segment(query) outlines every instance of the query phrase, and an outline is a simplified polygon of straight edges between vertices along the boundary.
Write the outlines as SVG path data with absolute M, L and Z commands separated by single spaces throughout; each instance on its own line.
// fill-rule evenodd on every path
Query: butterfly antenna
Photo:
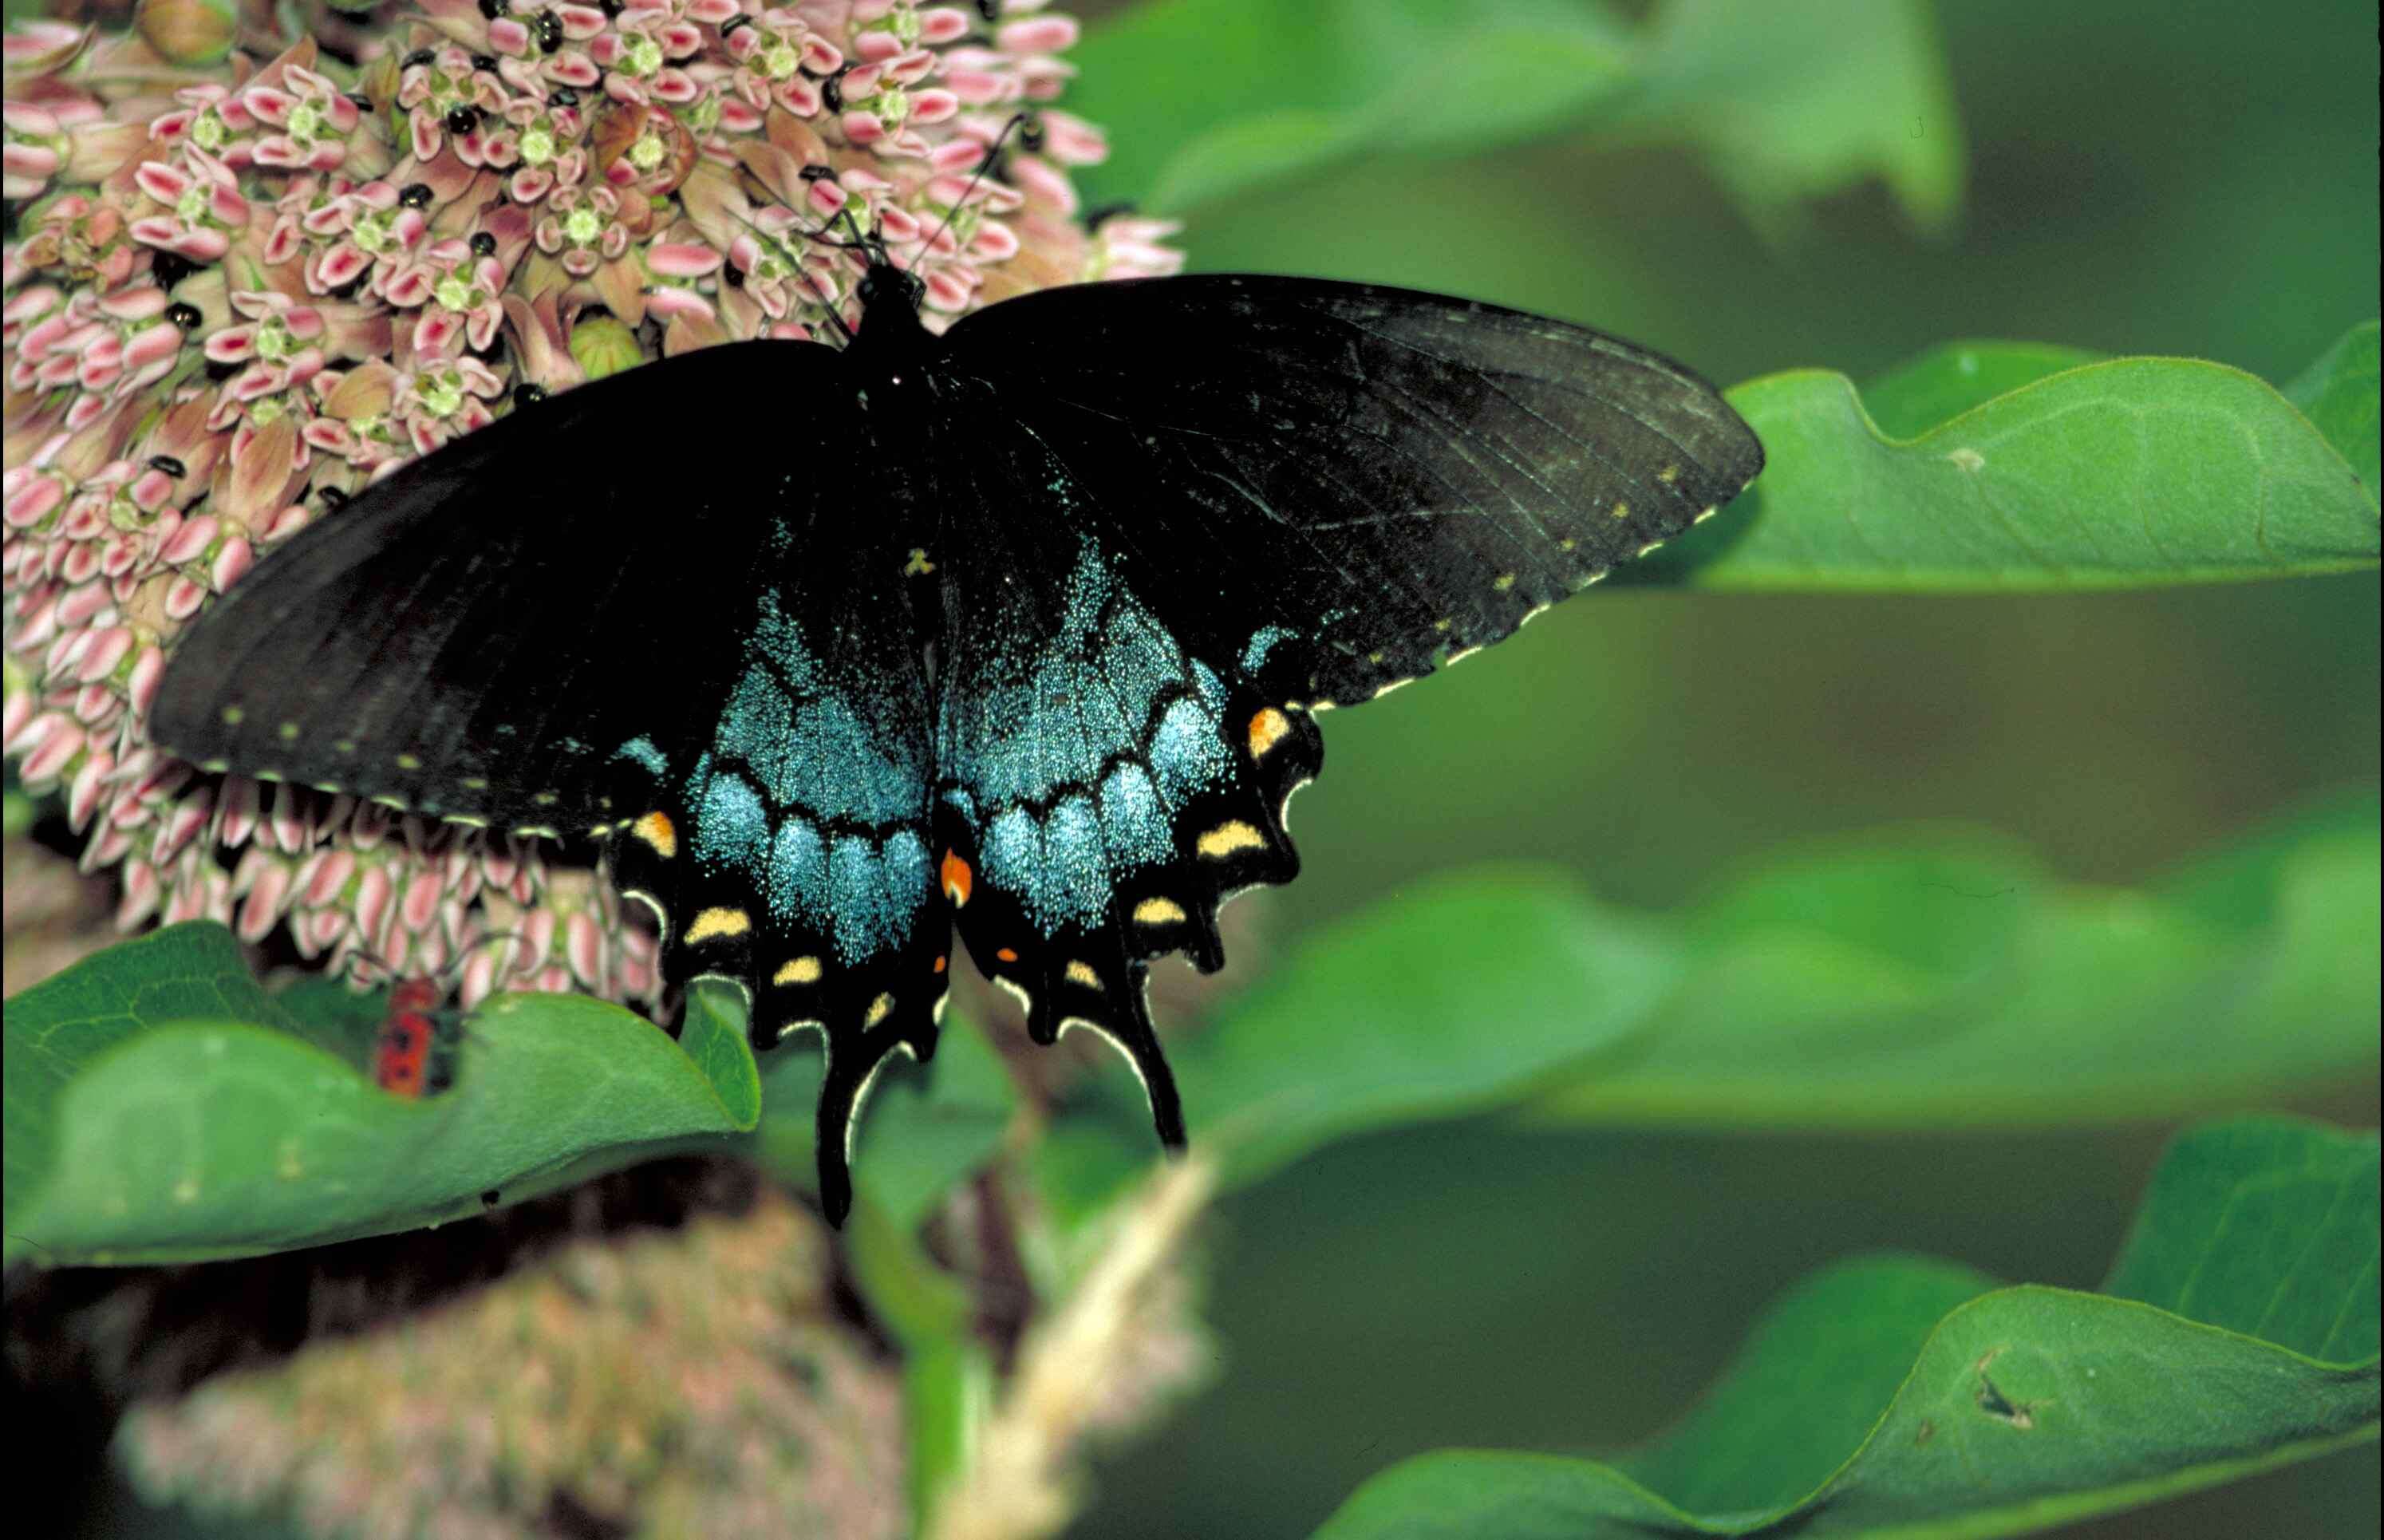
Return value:
M 850 209 L 839 209 L 838 214 L 816 229 L 797 228 L 791 232 L 808 242 L 841 250 L 870 250 L 866 240 L 849 242 L 831 239 L 825 232 L 834 227 L 838 219 L 851 219 Z M 826 314 L 849 344 L 856 339 L 856 333 L 835 307 L 829 306 Z M 746 217 L 733 212 L 729 215 L 760 239 L 774 241 L 780 239 Z
M 1031 150 L 1040 148 L 1043 135 L 1039 120 L 1031 112 L 1022 111 L 1012 115 L 1007 121 L 994 142 L 988 146 L 969 180 L 938 226 L 923 245 L 922 252 L 933 249 L 934 242 L 945 233 L 975 190 L 999 161 L 1001 151 L 1012 133 L 1018 132 L 1024 144 Z

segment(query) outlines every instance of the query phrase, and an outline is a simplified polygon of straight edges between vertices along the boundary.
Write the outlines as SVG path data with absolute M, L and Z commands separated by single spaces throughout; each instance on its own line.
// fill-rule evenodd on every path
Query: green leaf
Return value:
M 1081 178 L 1094 197 L 1125 196 L 1168 213 L 1368 153 L 1486 147 L 1540 132 L 1608 96 L 1625 82 L 1631 34 L 1601 7 L 1562 0 L 1502 0 L 1462 7 L 1438 0 L 1339 0 L 1291 7 L 1257 0 L 1164 0 L 1129 9 L 1092 33 L 1074 51 L 1070 110 L 1111 126 L 1111 159 Z
M 891 1057 L 873 1085 L 855 1142 L 855 1189 L 900 1231 L 912 1232 L 953 1185 L 986 1165 L 1002 1141 L 1016 1106 L 1015 1087 L 1007 1070 L 978 1027 L 956 1015 L 949 1015 L 932 1066 L 916 1064 L 904 1056 Z M 776 1053 L 768 1071 L 764 1116 L 755 1136 L 759 1157 L 788 1184 L 806 1191 L 816 1190 L 814 1111 L 824 1074 L 819 1053 L 793 1047 Z
M 2379 323 L 2372 320 L 2352 329 L 2284 391 L 2352 466 L 2373 497 L 2379 491 L 2379 456 L 2384 451 L 2379 445 Z
M 1654 924 L 1596 905 L 1561 875 L 1524 869 L 1459 876 L 1423 886 L 1310 940 L 1212 1026 L 1169 1049 L 1195 1137 L 1219 1159 L 1223 1182 L 1253 1181 L 1333 1138 L 1370 1127 L 1461 1114 L 1510 1101 L 1568 1065 L 1615 1043 L 1643 1023 L 1678 976 L 1676 947 Z M 1082 1212 L 1099 1203 L 1153 1155 L 1148 1116 L 1139 1101 L 1078 1106 L 1037 1150 L 1046 1191 L 1064 1211 Z
M 0 1213 L 5 1213 L 6 1255 L 12 1263 L 25 1246 L 37 1246 L 20 1220 L 55 1166 L 59 1145 L 58 1104 L 68 1085 L 99 1055 L 140 1032 L 146 1020 L 207 1015 L 241 1018 L 294 1030 L 294 1025 L 257 985 L 230 936 L 221 926 L 180 925 L 118 946 L 83 964 L 68 970 L 8 1000 L 0 1033 Z
M 2376 1138 L 2347 1138 L 2316 1124 L 2246 1117 L 2205 1127 L 2176 1145 L 2163 1164 L 2104 1291 L 2275 1344 L 2326 1363 L 2368 1361 L 2378 1356 L 2378 1167 Z
M 453 1089 L 412 1102 L 379 1091 L 352 1062 L 326 1049 L 250 979 L 237 946 L 223 926 L 192 923 L 108 950 L 8 1002 L 6 1020 L 6 1254 L 53 1264 L 182 1261 L 243 1255 L 431 1224 L 544 1190 L 677 1149 L 709 1147 L 752 1125 L 760 1091 L 735 997 L 696 990 L 679 1045 L 620 1007 L 567 996 L 504 996 L 465 1021 Z
M 2105 361 L 2106 355 L 2063 345 L 1991 341 L 1963 341 L 1938 344 L 1861 388 L 1861 403 L 1881 432 L 1891 438 L 1914 438 L 1995 398 L 2066 370 Z
M 1230 1186 L 1258 1179 L 1345 1133 L 1509 1105 L 1533 1123 L 1832 1130 L 2038 1125 L 2161 1117 L 2311 1084 L 2375 1062 L 2380 949 L 2378 806 L 2371 795 L 2306 811 L 2138 890 L 2057 882 L 2006 839 L 1948 828 L 1840 840 L 1778 858 L 1678 916 L 1644 916 L 1592 903 L 1568 877 L 1523 868 L 1453 876 L 1377 906 L 1306 943 L 1210 1027 L 1169 1045 L 1195 1139 Z M 1145 1108 L 1123 1068 L 1072 1100 L 1033 1152 L 1037 1180 L 1054 1211 L 1072 1221 L 1097 1211 L 1155 1156 Z
M 1322 1540 L 1524 1540 L 1626 1536 L 1882 1534 L 1974 1537 L 2022 1533 L 2171 1497 L 2377 1436 L 2378 1140 L 2278 1119 L 2241 1119 L 2190 1132 L 2167 1158 L 2107 1295 L 2034 1286 L 2005 1287 L 1955 1265 L 1894 1257 L 1845 1262 L 1810 1277 L 1773 1306 L 1702 1406 L 1655 1446 L 1612 1464 L 1534 1455 L 1449 1450 L 1406 1461 L 1368 1481 L 1319 1532 Z M 2320 1324 L 2345 1357 L 2316 1357 L 2295 1347 Z M 2255 1310 L 2281 1336 L 2254 1329 Z
M 1263 0 L 1162 0 L 1124 11 L 1076 48 L 1070 109 L 1112 126 L 1111 159 L 1079 175 L 1093 199 L 1131 198 L 1156 211 L 1175 212 L 1366 155 L 1472 154 L 1583 127 L 1609 138 L 1687 143 L 1704 147 L 1722 181 L 1762 218 L 1790 202 L 1881 175 L 1918 219 L 1941 224 L 1958 201 L 1963 154 L 1951 95 L 1925 10 L 1907 0 L 1856 0 L 1825 8 L 1745 8 L 1711 0 L 1676 0 L 1643 32 L 1587 0 L 1342 0 L 1287 7 Z
M 1683 983 L 1626 1043 L 1581 1065 L 1571 1082 L 1533 1104 L 1527 1116 L 1540 1122 L 1820 1129 L 2032 1125 L 2164 1116 L 2306 1085 L 2375 1061 L 2379 947 L 2378 805 L 2365 797 L 2294 817 L 2141 890 L 2059 883 L 2010 844 L 1976 833 L 1846 840 L 1777 858 L 1700 904 L 1688 919 Z
M 1676 0 L 1659 11 L 1641 91 L 1622 106 L 1623 123 L 1702 146 L 1717 176 L 1758 222 L 1780 225 L 1794 205 L 1878 177 L 1922 228 L 1941 231 L 1950 226 L 1962 200 L 1967 155 L 1948 70 L 1929 8 L 1899 0 L 1831 0 L 1830 5 L 1745 5 L 1737 0 Z
M 1769 464 L 1750 492 L 1652 558 L 1617 569 L 1618 580 L 1728 590 L 1990 592 L 2125 588 L 2371 569 L 2380 553 L 2378 501 L 2326 432 L 2266 383 L 2222 365 L 2189 360 L 2129 357 L 2064 368 L 2061 353 L 2030 345 L 1968 343 L 1940 350 L 1886 378 L 1880 418 L 1844 375 L 1811 369 L 1763 377 L 1726 392 L 1765 442 Z M 2353 388 L 2323 393 L 2336 419 L 2348 419 Z

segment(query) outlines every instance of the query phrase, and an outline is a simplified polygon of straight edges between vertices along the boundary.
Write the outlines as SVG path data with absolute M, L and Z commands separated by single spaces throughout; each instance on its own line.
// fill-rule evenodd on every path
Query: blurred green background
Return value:
M 1269 925 L 1292 935 L 1454 864 L 1521 856 L 1566 863 L 1611 900 L 1666 907 L 1782 842 L 1918 819 L 1979 822 L 2024 839 L 2069 877 L 2129 883 L 2297 801 L 2378 776 L 2378 590 L 2374 576 L 2067 599 L 1722 598 L 1611 590 L 1558 610 L 1503 646 L 1367 709 L 1328 717 L 1327 772 L 1295 809 L 1307 875 L 1269 901 Z M 1590 323 L 1670 352 L 1721 383 L 1807 364 L 1866 378 L 1941 340 L 1996 336 L 2219 360 L 2283 381 L 2378 305 L 2378 7 L 2336 0 L 2270 8 L 2128 0 L 1946 3 L 1936 14 L 1970 152 L 1966 205 L 1942 238 L 1921 234 L 1877 185 L 1809 207 L 1794 230 L 1757 230 L 1690 153 L 1601 147 L 1586 134 L 1465 159 L 1371 160 L 1196 210 L 1182 238 L 1196 269 L 1251 268 L 1387 281 L 1478 296 Z M 1224 1203 L 1212 1232 L 1215 1383 L 1156 1434 L 1101 1460 L 1083 1536 L 1304 1535 L 1366 1474 L 1446 1444 L 1590 1453 L 1643 1438 L 1677 1420 L 1766 1300 L 1811 1266 L 1867 1248 L 1919 1248 L 2013 1278 L 2092 1287 L 2107 1266 L 2167 1128 L 1881 1139 L 1524 1132 L 1486 1120 L 1349 1140 Z M 2372 1448 L 2076 1531 L 2095 1535 L 2375 1534 L 2380 1498 Z M 2373 1076 L 2303 1104 L 2340 1122 L 2377 1121 Z M 1117 139 L 1170 133 L 1149 118 L 1108 123 Z

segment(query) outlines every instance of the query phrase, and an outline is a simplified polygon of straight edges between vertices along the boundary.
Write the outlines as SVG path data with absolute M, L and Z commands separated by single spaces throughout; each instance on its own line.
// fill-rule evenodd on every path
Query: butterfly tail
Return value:
M 853 1204 L 852 1156 L 860 1121 L 870 1089 L 895 1050 L 919 1060 L 927 1057 L 915 1044 L 920 1040 L 914 1031 L 878 1029 L 832 1034 L 828 1046 L 826 1073 L 815 1111 L 817 1175 L 822 1211 L 831 1226 L 841 1228 Z M 925 1040 L 932 1052 L 932 1029 Z
M 1156 1033 L 1148 1002 L 1148 963 L 1130 964 L 1125 996 L 1128 1007 L 1118 1022 L 1103 1029 L 1133 1066 L 1148 1098 L 1157 1138 L 1171 1154 L 1182 1153 L 1187 1143 L 1185 1118 L 1177 1086 Z

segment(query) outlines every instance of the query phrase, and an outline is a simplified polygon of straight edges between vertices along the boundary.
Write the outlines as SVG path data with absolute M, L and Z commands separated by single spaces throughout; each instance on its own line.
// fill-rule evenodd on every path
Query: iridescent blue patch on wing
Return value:
M 986 877 L 1016 898 L 1032 921 L 1048 934 L 1065 925 L 1093 926 L 1102 923 L 1110 898 L 1111 873 L 1102 825 L 1089 797 L 1067 797 L 1040 820 L 1022 809 L 1013 809 L 995 818 L 982 850 Z
M 1034 655 L 997 656 L 979 666 L 976 694 L 947 708 L 943 741 L 949 784 L 941 800 L 976 828 L 985 877 L 1016 899 L 1040 931 L 1103 924 L 1117 884 L 1135 869 L 1165 863 L 1176 856 L 1172 817 L 1200 793 L 1224 784 L 1235 767 L 1222 727 L 1229 692 L 1215 671 L 1189 654 L 1086 543 L 1069 579 L 1062 625 Z
M 773 913 L 780 918 L 811 917 L 827 886 L 826 846 L 817 830 L 799 814 L 788 814 L 780 822 L 771 851 L 768 899 Z
M 1119 870 L 1165 862 L 1173 854 L 1168 813 L 1147 769 L 1139 764 L 1124 764 L 1111 771 L 1100 787 L 1099 814 L 1111 865 Z
M 1022 894 L 1039 884 L 1042 844 L 1039 826 L 1034 815 L 1021 808 L 1012 808 L 995 816 L 982 835 L 981 853 L 985 875 L 999 887 Z
M 714 772 L 702 790 L 697 804 L 695 848 L 698 859 L 708 863 L 758 866 L 771 838 L 770 819 L 756 790 L 734 772 Z
M 983 805 L 1042 801 L 1062 786 L 1091 786 L 1111 756 L 1136 749 L 1154 706 L 1171 690 L 1194 682 L 1179 644 L 1143 605 L 1117 583 L 1088 542 L 1070 577 L 1062 627 L 1036 656 L 1012 659 L 967 714 L 973 730 L 946 736 L 951 771 Z
M 776 923 L 819 934 L 849 965 L 902 947 L 933 895 L 926 848 L 915 826 L 925 822 L 928 798 L 924 746 L 915 735 L 882 729 L 834 692 L 832 677 L 792 625 L 784 620 L 775 595 L 764 594 L 746 650 L 745 665 L 705 750 L 677 786 L 691 824 L 690 851 L 700 868 L 732 875 Z M 662 762 L 650 740 L 626 742 L 615 753 L 650 768 Z
M 1230 762 L 1222 742 L 1219 722 L 1189 696 L 1173 702 L 1165 711 L 1149 748 L 1149 757 L 1161 793 L 1172 808 L 1182 806 L 1190 797 L 1229 770 Z
M 931 896 L 926 852 L 920 839 L 908 829 L 889 835 L 882 844 L 856 835 L 837 839 L 829 855 L 831 925 L 838 955 L 852 962 L 898 947 L 909 938 L 916 915 Z
M 1296 633 L 1280 627 L 1269 625 L 1254 632 L 1246 646 L 1241 660 L 1241 666 L 1246 673 L 1256 674 L 1261 669 L 1273 648 L 1282 642 L 1295 639 Z
M 774 803 L 809 807 L 824 816 L 883 825 L 916 817 L 925 801 L 924 767 L 888 754 L 887 736 L 835 694 L 814 652 L 806 645 L 798 627 L 783 618 L 774 594 L 764 594 L 747 655 L 747 665 L 715 734 L 715 749 L 751 766 Z
M 667 759 L 650 739 L 641 735 L 627 740 L 615 751 L 614 758 L 627 760 L 638 764 L 659 779 L 668 775 Z

